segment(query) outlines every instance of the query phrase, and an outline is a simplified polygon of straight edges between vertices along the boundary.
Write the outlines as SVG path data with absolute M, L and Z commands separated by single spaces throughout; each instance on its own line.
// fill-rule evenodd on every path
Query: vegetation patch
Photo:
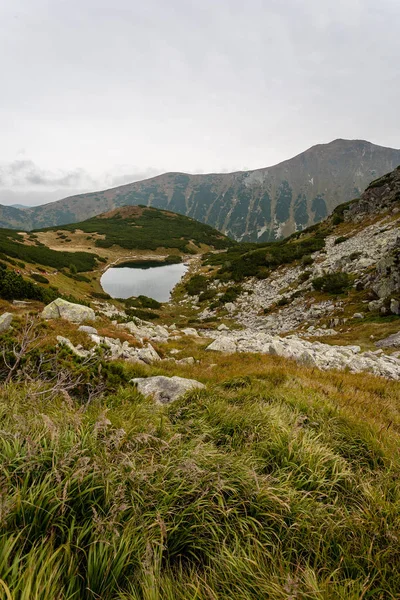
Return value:
M 343 272 L 336 272 L 334 273 L 330 273 L 316 278 L 312 280 L 312 284 L 315 290 L 324 292 L 330 294 L 341 294 L 346 292 L 350 287 L 352 282 L 351 278 L 347 273 Z

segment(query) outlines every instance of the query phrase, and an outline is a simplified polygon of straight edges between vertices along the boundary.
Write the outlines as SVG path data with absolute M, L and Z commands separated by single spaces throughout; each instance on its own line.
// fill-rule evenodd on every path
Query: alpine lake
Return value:
M 174 264 L 165 264 L 155 261 L 139 261 L 141 262 L 123 263 L 119 266 L 111 267 L 105 271 L 101 278 L 100 282 L 104 291 L 114 298 L 120 298 L 124 299 L 141 295 L 149 297 L 161 302 L 169 302 L 171 291 L 179 282 L 188 269 L 187 265 L 182 263 Z

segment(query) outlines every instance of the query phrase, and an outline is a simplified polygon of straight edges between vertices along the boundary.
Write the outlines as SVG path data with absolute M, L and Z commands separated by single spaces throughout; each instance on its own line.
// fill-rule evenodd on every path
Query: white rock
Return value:
M 82 325 L 78 327 L 78 331 L 80 331 L 84 332 L 88 334 L 92 334 L 96 335 L 98 333 L 96 328 L 90 326 Z
M 223 322 L 222 324 L 218 326 L 217 330 L 220 331 L 228 331 L 229 329 Z
M 185 335 L 190 336 L 199 337 L 199 335 L 196 329 L 192 328 L 185 328 L 181 330 Z
M 175 376 L 172 377 L 158 376 L 146 378 L 135 378 L 130 381 L 136 385 L 139 392 L 146 396 L 150 396 L 159 404 L 167 404 L 177 399 L 189 391 L 196 389 L 203 389 L 205 388 L 204 384 L 192 379 L 188 379 Z
M 149 343 L 146 347 L 138 349 L 136 353 L 136 355 L 139 359 L 147 364 L 152 364 L 153 362 L 161 360 L 160 356 L 158 354 L 151 344 Z
M 10 313 L 6 312 L 0 315 L 0 333 L 6 332 L 11 326 L 12 321 L 14 316 Z
M 92 321 L 96 319 L 94 310 L 89 307 L 79 304 L 72 303 L 62 299 L 58 298 L 45 307 L 42 312 L 42 317 L 45 319 L 54 319 L 61 318 L 72 322 L 79 323 L 86 321 Z
M 87 357 L 90 353 L 89 351 L 82 350 L 74 346 L 70 340 L 69 339 L 62 336 L 57 336 L 57 340 L 60 345 L 64 345 L 68 348 L 76 355 L 79 357 L 83 358 Z
M 213 341 L 205 350 L 210 350 L 217 351 L 225 353 L 235 353 L 237 349 L 236 344 L 232 339 L 227 337 L 221 336 Z

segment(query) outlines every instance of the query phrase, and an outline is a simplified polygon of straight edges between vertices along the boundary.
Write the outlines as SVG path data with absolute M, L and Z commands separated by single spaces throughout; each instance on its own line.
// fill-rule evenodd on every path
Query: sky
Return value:
M 336 138 L 365 139 L 380 145 L 400 148 L 400 0 L 201 0 L 0 0 L 0 204 L 38 204 L 88 190 L 103 189 L 173 170 L 195 173 L 236 171 L 265 167 L 289 158 L 318 143 L 326 143 Z

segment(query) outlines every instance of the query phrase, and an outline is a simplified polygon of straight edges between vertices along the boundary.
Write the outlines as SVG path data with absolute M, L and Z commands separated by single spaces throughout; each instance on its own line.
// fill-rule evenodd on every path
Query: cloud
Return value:
M 5 188 L 13 188 L 22 189 L 29 188 L 33 189 L 40 188 L 49 189 L 64 188 L 68 189 L 73 188 L 84 188 L 93 186 L 95 183 L 94 179 L 83 169 L 78 168 L 70 171 L 66 171 L 60 170 L 55 172 L 43 169 L 38 166 L 31 160 L 23 159 L 25 160 L 15 160 L 9 163 L 0 164 L 0 187 Z
M 129 165 L 117 166 L 97 178 L 84 169 L 78 168 L 67 171 L 61 170 L 53 171 L 44 169 L 35 164 L 32 160 L 24 159 L 22 160 L 15 160 L 9 163 L 0 164 L 0 188 L 5 189 L 30 190 L 60 190 L 65 189 L 67 194 L 69 189 L 80 190 L 95 190 L 110 187 L 114 187 L 152 177 L 161 173 L 164 170 L 151 167 L 145 168 L 133 167 Z

